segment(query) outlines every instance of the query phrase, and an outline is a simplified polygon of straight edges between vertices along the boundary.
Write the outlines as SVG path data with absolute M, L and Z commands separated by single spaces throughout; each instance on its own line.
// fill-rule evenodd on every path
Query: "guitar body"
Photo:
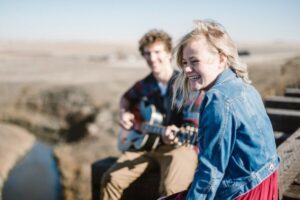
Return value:
M 154 125 L 154 124 L 158 125 L 162 124 L 163 120 L 163 116 L 161 113 L 157 112 L 155 106 L 151 105 L 146 106 L 145 100 L 143 100 L 140 104 L 138 109 L 139 113 L 135 115 L 135 119 L 140 119 L 135 121 L 134 129 L 130 130 L 125 130 L 121 127 L 118 136 L 118 149 L 123 152 L 123 151 L 132 150 L 144 150 L 149 151 L 155 149 L 158 145 L 160 141 L 160 134 L 149 134 L 142 128 L 143 124 L 149 124 Z
M 141 150 L 149 151 L 155 149 L 158 145 L 160 141 L 160 137 L 157 135 L 144 134 L 139 132 L 135 130 L 130 130 L 128 131 L 121 128 L 119 132 L 118 141 L 118 149 L 123 152 L 131 149 L 132 150 L 138 150 L 143 151 Z

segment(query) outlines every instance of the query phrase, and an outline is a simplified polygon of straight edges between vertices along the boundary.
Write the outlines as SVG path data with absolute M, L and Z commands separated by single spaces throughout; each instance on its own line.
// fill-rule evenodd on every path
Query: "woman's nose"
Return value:
M 192 72 L 192 67 L 191 69 L 190 65 L 186 65 L 184 68 L 184 71 L 185 73 Z

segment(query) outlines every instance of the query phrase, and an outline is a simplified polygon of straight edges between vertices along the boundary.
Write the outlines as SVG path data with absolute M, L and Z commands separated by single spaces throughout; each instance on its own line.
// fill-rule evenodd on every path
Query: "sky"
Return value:
M 219 22 L 224 26 L 235 41 L 240 42 L 265 41 L 272 42 L 285 41 L 289 42 L 294 41 L 300 42 L 300 0 L 271 0 L 273 1 L 253 0 L 244 1 L 242 0 L 168 0 L 0 0 L 0 40 L 40 40 L 85 41 L 107 41 L 112 42 L 133 41 L 137 41 L 144 33 L 153 28 L 161 29 L 166 31 L 176 39 L 178 39 L 193 28 L 193 20 L 200 19 L 213 19 Z

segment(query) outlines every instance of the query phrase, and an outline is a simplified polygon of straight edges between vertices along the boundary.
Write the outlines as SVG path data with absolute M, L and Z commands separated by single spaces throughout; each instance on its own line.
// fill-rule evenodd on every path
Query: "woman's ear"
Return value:
M 227 66 L 227 62 L 228 60 L 227 55 L 226 57 L 223 53 L 219 53 L 219 62 L 220 66 L 225 68 Z

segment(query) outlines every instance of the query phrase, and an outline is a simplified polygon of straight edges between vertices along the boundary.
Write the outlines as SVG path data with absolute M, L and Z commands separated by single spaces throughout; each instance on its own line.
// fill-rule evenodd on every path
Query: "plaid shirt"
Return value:
M 179 74 L 175 71 L 171 79 L 168 84 L 167 92 L 163 97 L 162 95 L 158 83 L 154 77 L 152 73 L 147 76 L 143 79 L 135 83 L 123 96 L 130 104 L 129 109 L 133 110 L 132 109 L 139 104 L 143 97 L 147 97 L 149 104 L 154 105 L 159 112 L 166 116 L 166 119 L 163 124 L 168 125 L 174 124 L 179 127 L 183 125 L 187 125 L 191 126 L 198 127 L 199 115 L 199 111 L 202 100 L 204 95 L 199 92 L 194 92 L 189 100 L 183 107 L 179 112 L 177 109 L 171 109 L 172 91 L 172 85 L 174 78 Z
M 191 94 L 189 99 L 185 104 L 183 107 L 182 114 L 183 112 L 183 124 L 188 125 L 195 127 L 198 127 L 199 125 L 199 110 L 204 96 L 204 92 L 203 92 L 196 91 Z
M 143 79 L 137 82 L 127 91 L 125 93 L 123 96 L 129 103 L 129 108 L 131 111 L 137 107 L 144 97 L 147 97 L 147 103 L 154 105 L 159 112 L 163 114 L 166 114 L 168 110 L 166 106 L 164 103 L 165 99 L 171 96 L 170 91 L 170 84 L 168 84 L 168 88 L 166 94 L 163 96 L 161 93 L 158 83 L 154 77 L 152 73 L 151 73 Z

